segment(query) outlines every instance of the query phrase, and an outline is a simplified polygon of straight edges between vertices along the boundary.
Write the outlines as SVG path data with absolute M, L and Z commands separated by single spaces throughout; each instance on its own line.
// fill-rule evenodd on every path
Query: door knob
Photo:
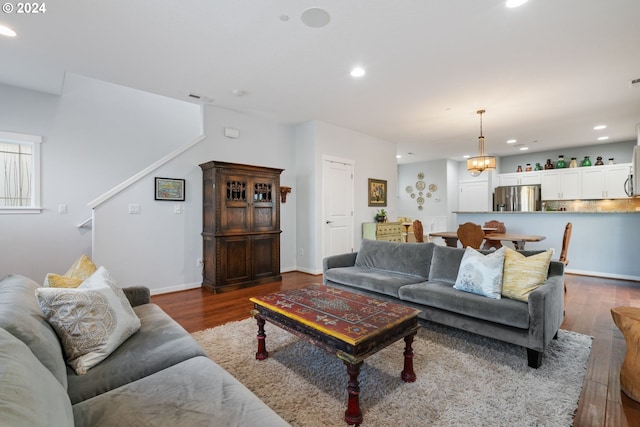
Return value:
M 326 223 L 327 224 L 333 223 L 333 221 L 327 220 Z

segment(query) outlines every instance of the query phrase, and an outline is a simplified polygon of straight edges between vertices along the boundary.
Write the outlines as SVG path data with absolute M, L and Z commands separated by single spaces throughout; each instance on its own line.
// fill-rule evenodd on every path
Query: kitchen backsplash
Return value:
M 593 200 L 550 201 L 542 201 L 542 211 L 562 211 L 587 212 L 629 212 L 640 211 L 640 198 L 636 197 L 635 198 L 623 199 Z

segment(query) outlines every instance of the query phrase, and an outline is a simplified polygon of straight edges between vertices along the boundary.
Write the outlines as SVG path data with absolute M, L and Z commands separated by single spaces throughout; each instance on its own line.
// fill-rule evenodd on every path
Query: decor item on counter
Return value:
M 387 213 L 385 209 L 381 209 L 377 211 L 375 216 L 374 218 L 376 222 L 381 223 L 386 222 L 387 217 Z
M 291 193 L 292 189 L 291 187 L 285 186 L 281 186 L 280 189 L 281 197 L 281 201 L 282 203 L 286 203 L 286 200 L 287 194 Z
M 589 156 L 585 156 L 585 157 L 582 162 L 581 166 L 584 167 L 592 166 L 592 164 L 589 158 Z
M 551 161 L 551 159 L 547 159 L 547 161 L 545 165 L 544 164 L 544 169 L 547 170 L 554 169 L 554 167 Z
M 569 166 L 570 168 L 574 168 L 578 167 L 577 163 L 577 159 L 576 157 L 572 157 Z
M 598 156 L 595 165 L 596 166 L 604 165 L 602 158 L 602 156 Z
M 480 116 L 480 135 L 478 139 L 479 151 L 478 156 L 472 157 L 467 160 L 467 169 L 470 174 L 475 177 L 479 176 L 484 170 L 496 170 L 496 156 L 485 156 L 485 144 L 484 137 L 482 133 L 482 114 L 486 112 L 485 110 L 478 110 L 477 112 Z
M 614 162 L 614 158 L 609 158 L 608 160 L 608 164 L 610 165 L 614 165 L 615 164 Z
M 540 163 L 538 162 L 536 162 L 534 170 L 537 171 L 539 171 L 543 169 Z
M 558 160 L 556 163 L 556 169 L 565 168 L 566 168 L 566 163 L 563 155 L 560 155 Z
M 185 201 L 185 179 L 179 179 L 155 177 L 155 200 L 176 201 Z
M 368 206 L 387 206 L 387 181 L 369 178 L 368 181 Z
M 532 171 L 532 168 L 530 163 L 527 163 L 526 166 L 525 171 Z
M 521 165 L 518 165 L 517 168 L 516 172 L 521 172 L 523 171 Z

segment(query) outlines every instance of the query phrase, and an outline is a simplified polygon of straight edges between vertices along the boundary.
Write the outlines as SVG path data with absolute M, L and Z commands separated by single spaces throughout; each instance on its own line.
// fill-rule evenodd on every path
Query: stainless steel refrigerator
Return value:
M 494 197 L 494 211 L 541 211 L 541 186 L 537 184 L 534 185 L 499 186 L 495 188 Z

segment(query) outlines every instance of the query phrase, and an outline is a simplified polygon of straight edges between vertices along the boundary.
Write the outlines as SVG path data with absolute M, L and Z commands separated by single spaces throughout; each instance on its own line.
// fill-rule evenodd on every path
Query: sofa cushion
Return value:
M 429 271 L 432 263 L 431 260 L 434 249 L 436 245 L 432 243 L 402 243 L 364 239 L 358 252 L 356 257 L 355 266 L 360 267 L 373 268 L 398 273 L 412 275 L 420 277 L 425 281 L 429 276 Z
M 71 401 L 74 404 L 159 371 L 173 365 L 196 356 L 206 355 L 204 351 L 183 328 L 155 304 L 145 304 L 133 308 L 142 325 L 139 330 L 122 344 L 103 361 L 91 369 L 84 375 L 79 376 L 69 367 L 67 372 L 69 385 L 68 390 Z
M 434 249 L 428 279 L 430 281 L 434 281 L 448 283 L 452 285 L 455 284 L 457 277 L 460 264 L 465 253 L 464 249 L 450 247 L 437 245 Z
M 498 300 L 454 289 L 451 284 L 447 283 L 432 281 L 403 286 L 398 292 L 401 300 L 445 310 L 468 316 L 522 329 L 529 329 L 529 312 L 527 303 L 505 298 Z
M 424 281 L 423 277 L 364 267 L 341 267 L 327 270 L 324 274 L 324 280 L 336 283 L 364 289 L 371 291 L 388 295 L 398 298 L 398 289 L 405 285 Z
M 114 426 L 123 425 L 140 426 L 268 426 L 289 426 L 286 422 L 237 380 L 213 361 L 205 357 L 196 357 L 101 395 L 77 404 L 73 408 L 76 425 L 91 426 Z
M 10 275 L 0 280 L 0 326 L 25 343 L 42 364 L 53 374 L 63 387 L 67 388 L 66 368 L 60 343 L 55 331 L 47 321 L 35 298 L 34 294 L 39 285 L 32 280 L 20 275 Z
M 56 331 L 62 342 L 67 358 L 67 363 L 80 375 L 85 374 L 88 370 L 102 361 L 128 338 L 140 328 L 140 322 L 123 292 L 113 277 L 103 266 L 76 288 L 36 288 L 36 296 L 45 315 Z
M 471 247 L 467 247 L 461 262 L 457 278 L 454 287 L 455 289 L 473 293 L 496 299 L 501 299 L 502 280 L 505 251 L 505 246 L 491 253 L 484 255 Z
M 71 404 L 65 389 L 47 368 L 36 358 L 27 345 L 0 327 L 0 424 L 4 426 L 73 426 L 74 422 Z
M 539 287 L 544 284 L 547 278 L 552 251 L 548 251 L 529 256 L 527 256 L 507 248 L 505 259 L 504 270 L 502 295 L 507 298 L 511 298 L 521 301 L 528 301 L 529 294 Z

